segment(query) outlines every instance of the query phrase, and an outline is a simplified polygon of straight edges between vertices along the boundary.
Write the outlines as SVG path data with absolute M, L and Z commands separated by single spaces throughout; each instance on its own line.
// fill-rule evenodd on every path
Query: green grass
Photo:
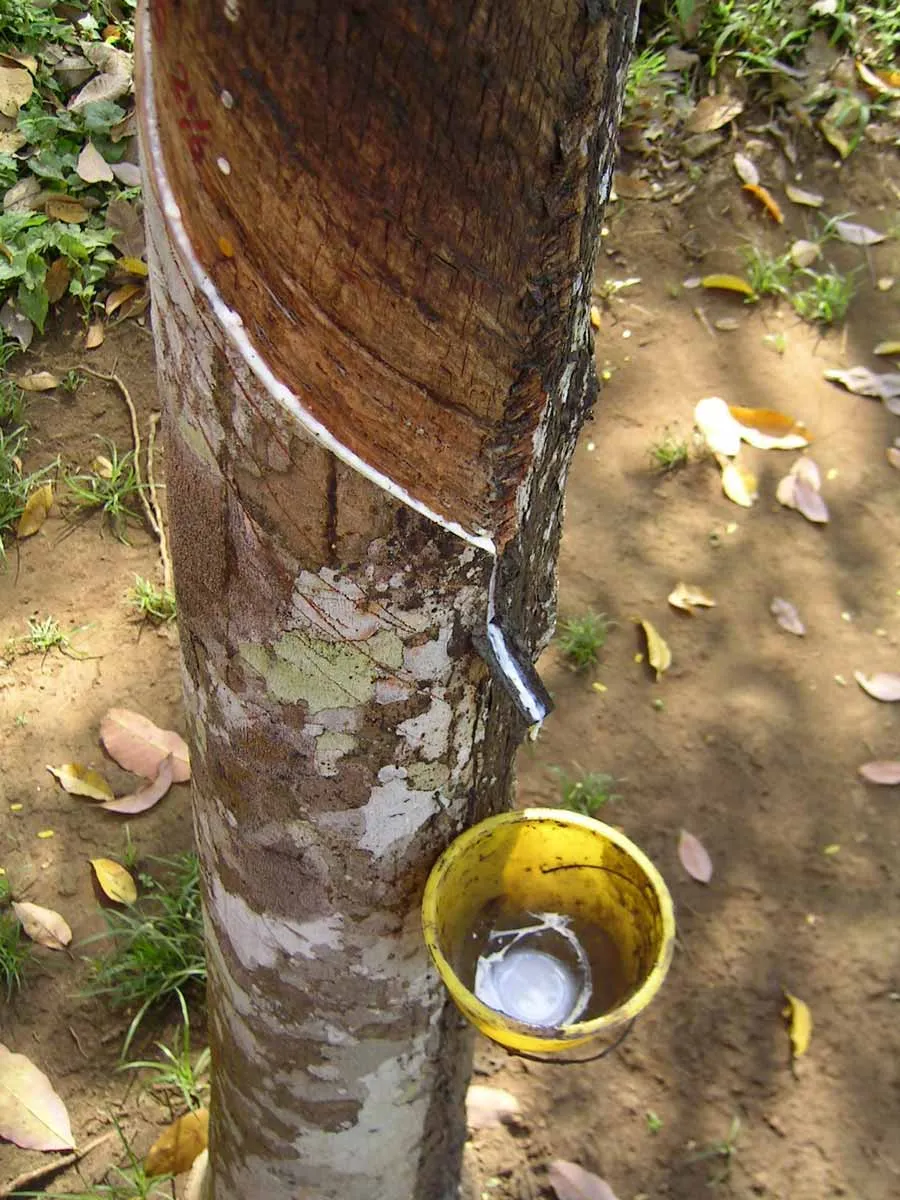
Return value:
M 56 619 L 49 615 L 42 620 L 32 618 L 28 619 L 29 634 L 22 640 L 25 652 L 46 654 L 55 649 L 63 651 L 69 649 L 71 645 L 70 636 L 64 632 Z
M 666 58 L 665 53 L 649 45 L 634 55 L 629 65 L 625 88 L 625 109 L 629 110 L 635 107 L 654 90 L 666 68 Z
M 146 1014 L 188 991 L 202 989 L 206 976 L 198 862 L 195 854 L 185 854 L 173 858 L 149 860 L 160 870 L 160 876 L 140 873 L 142 893 L 136 904 L 124 911 L 109 909 L 104 910 L 111 947 L 106 954 L 90 961 L 92 977 L 87 994 L 105 998 L 113 1007 L 134 1012 L 121 1050 L 124 1058 Z
M 127 544 L 127 519 L 140 519 L 139 507 L 141 490 L 133 450 L 120 455 L 113 442 L 104 439 L 109 452 L 108 456 L 98 456 L 95 460 L 95 469 L 90 472 L 65 475 L 65 482 L 71 497 L 79 508 L 86 512 L 99 511 L 117 539 Z
M 580 617 L 573 617 L 561 623 L 557 637 L 560 649 L 564 655 L 577 670 L 583 671 L 597 663 L 599 652 L 605 644 L 610 624 L 605 615 L 589 612 Z
M 194 1111 L 208 1104 L 210 1055 L 208 1048 L 204 1048 L 195 1058 L 192 1052 L 190 1022 L 187 1004 L 182 993 L 177 993 L 181 1009 L 182 1023 L 171 1048 L 159 1042 L 155 1044 L 163 1058 L 157 1059 L 129 1061 L 121 1066 L 120 1070 L 142 1070 L 150 1072 L 152 1076 L 149 1088 L 178 1095 L 186 1109 Z
M 791 296 L 791 302 L 795 310 L 803 319 L 813 323 L 824 325 L 838 324 L 844 319 L 856 290 L 854 278 L 832 269 L 818 273 L 808 269 L 797 273 L 807 281 L 806 285 Z
M 689 461 L 689 445 L 686 439 L 673 432 L 667 427 L 658 441 L 651 443 L 649 450 L 649 456 L 652 463 L 659 471 L 667 473 L 686 466 Z
M 737 1141 L 741 1128 L 740 1118 L 735 1114 L 731 1122 L 727 1136 L 720 1141 L 713 1141 L 700 1150 L 688 1156 L 685 1161 L 689 1163 L 704 1161 L 713 1161 L 716 1163 L 707 1181 L 710 1187 L 716 1187 L 728 1181 L 737 1152 Z
M 32 945 L 22 932 L 21 925 L 14 913 L 6 908 L 9 898 L 9 886 L 5 876 L 0 876 L 0 987 L 5 991 L 7 1003 L 22 986 L 27 965 L 31 955 Z
M 70 368 L 61 379 L 60 383 L 60 387 L 70 395 L 75 395 L 78 391 L 85 381 L 85 376 L 81 374 L 74 368 Z
M 176 599 L 174 593 L 168 589 L 156 587 L 151 581 L 136 575 L 134 585 L 126 594 L 127 601 L 142 618 L 158 623 L 164 623 L 174 620 L 176 616 Z
M 776 258 L 753 244 L 741 247 L 741 253 L 745 263 L 745 272 L 748 283 L 758 295 L 786 295 L 789 290 L 794 269 L 788 252 Z
M 555 769 L 560 778 L 561 806 L 587 816 L 593 816 L 609 802 L 619 798 L 612 790 L 616 782 L 614 775 L 597 772 L 582 772 L 576 777 L 569 777 L 560 770 Z

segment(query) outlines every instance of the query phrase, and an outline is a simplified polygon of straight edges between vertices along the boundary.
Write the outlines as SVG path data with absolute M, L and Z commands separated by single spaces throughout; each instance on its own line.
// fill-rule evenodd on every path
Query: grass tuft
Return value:
M 582 616 L 564 621 L 561 625 L 557 638 L 561 651 L 577 670 L 583 671 L 597 663 L 599 652 L 605 644 L 610 624 L 605 614 L 589 612 Z
M 150 581 L 136 574 L 134 586 L 126 593 L 126 600 L 135 609 L 141 618 L 158 623 L 170 622 L 177 616 L 175 594 L 167 588 L 158 588 Z
M 137 507 L 141 490 L 133 450 L 120 455 L 114 444 L 107 440 L 108 456 L 98 456 L 94 461 L 92 472 L 66 475 L 65 482 L 77 506 L 87 512 L 99 510 L 118 540 L 127 544 L 126 527 L 128 518 L 141 519 Z
M 649 456 L 653 464 L 660 472 L 667 473 L 688 465 L 690 454 L 689 445 L 686 439 L 678 435 L 667 427 L 659 440 L 651 444 L 649 448 Z
M 599 772 L 582 772 L 578 777 L 570 777 L 560 770 L 555 769 L 559 776 L 562 807 L 587 816 L 594 816 L 596 812 L 610 802 L 620 797 L 612 791 L 616 781 L 614 776 Z

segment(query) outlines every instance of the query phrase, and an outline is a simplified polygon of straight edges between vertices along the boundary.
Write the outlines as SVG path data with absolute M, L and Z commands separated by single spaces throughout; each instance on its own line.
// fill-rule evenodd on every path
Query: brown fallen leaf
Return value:
M 696 586 L 679 581 L 667 598 L 670 605 L 691 614 L 699 607 L 715 607 L 717 602 Z
M 900 784 L 900 761 L 892 760 L 876 760 L 862 765 L 858 768 L 860 776 L 870 782 L 881 785 L 892 786 Z
M 74 1149 L 75 1145 L 68 1114 L 65 1105 L 44 1073 L 24 1055 L 11 1052 L 5 1045 L 0 1044 L 0 1136 L 22 1148 L 46 1151 Z
M 836 220 L 833 227 L 838 237 L 848 244 L 863 246 L 869 246 L 877 244 L 886 240 L 887 236 L 865 225 L 848 221 Z
M 22 901 L 13 903 L 12 907 L 26 934 L 33 941 L 50 949 L 61 950 L 70 944 L 73 935 L 70 927 L 63 917 L 55 911 L 33 903 Z
M 706 96 L 699 101 L 685 123 L 685 131 L 690 134 L 705 133 L 718 129 L 729 123 L 742 112 L 744 107 L 742 101 L 725 93 L 715 96 Z
M 713 873 L 713 868 L 711 859 L 707 851 L 699 839 L 687 831 L 681 829 L 678 845 L 678 854 L 681 864 L 690 876 L 697 881 L 706 884 L 710 883 Z
M 658 632 L 652 623 L 646 620 L 641 620 L 640 624 L 646 638 L 649 663 L 656 673 L 657 682 L 663 673 L 670 667 L 672 660 L 671 652 L 668 645 Z
M 500 1125 L 511 1120 L 522 1110 L 517 1098 L 506 1090 L 482 1085 L 470 1085 L 466 1095 L 466 1116 L 468 1127 L 475 1130 Z
M 102 345 L 105 338 L 105 332 L 102 322 L 93 322 L 88 327 L 85 337 L 85 349 L 88 350 L 94 349 Z
M 157 777 L 160 764 L 167 755 L 173 755 L 173 782 L 184 782 L 190 779 L 189 751 L 186 744 L 177 732 L 162 730 L 146 717 L 127 709 L 113 708 L 108 711 L 101 722 L 100 737 L 108 753 L 125 769 L 152 780 Z
M 783 1014 L 789 1021 L 789 1031 L 793 1059 L 797 1059 L 806 1053 L 810 1043 L 812 1028 L 812 1021 L 811 1012 L 807 1004 L 785 989 L 784 994 L 787 1001 Z
M 76 162 L 76 172 L 81 179 L 89 184 L 99 182 L 112 182 L 114 178 L 112 169 L 92 142 L 88 141 L 82 149 Z
M 17 538 L 26 538 L 34 535 L 41 529 L 52 507 L 53 499 L 53 491 L 52 486 L 49 482 L 40 486 L 30 494 L 18 522 L 16 529 Z
M 53 390 L 61 384 L 59 378 L 51 372 L 44 371 L 42 372 L 30 372 L 16 378 L 15 382 L 19 388 L 27 392 L 39 392 Z
M 894 468 L 900 470 L 900 447 L 896 446 L 891 446 L 886 448 L 886 456 L 889 464 Z
M 173 781 L 173 755 L 169 754 L 160 764 L 156 779 L 131 794 L 106 801 L 101 806 L 105 810 L 124 814 L 135 815 L 148 810 L 166 795 Z
M 100 886 L 105 895 L 115 902 L 125 904 L 133 904 L 137 898 L 137 890 L 134 880 L 128 871 L 115 861 L 104 858 L 90 859 Z
M 207 1147 L 209 1115 L 205 1107 L 180 1117 L 171 1124 L 150 1147 L 143 1165 L 145 1174 L 150 1177 L 165 1175 L 178 1175 L 189 1170 L 197 1157 Z
M 68 102 L 67 106 L 70 111 L 81 111 L 86 105 L 100 101 L 115 101 L 129 93 L 132 88 L 133 62 L 131 54 L 103 42 L 84 46 L 84 55 L 101 73 L 87 82 Z
M 880 399 L 891 414 L 900 415 L 900 372 L 888 373 L 876 373 L 863 366 L 857 366 L 846 370 L 834 369 L 825 369 L 824 376 L 827 380 L 839 383 L 854 394 Z
M 50 265 L 44 280 L 44 286 L 50 303 L 55 304 L 65 295 L 71 280 L 71 269 L 64 258 L 58 258 Z
M 143 291 L 143 284 L 129 283 L 115 289 L 107 296 L 105 303 L 105 312 L 107 317 L 113 315 L 116 311 Z
M 137 164 L 127 161 L 123 161 L 111 165 L 112 175 L 125 187 L 136 187 L 141 185 L 142 180 L 141 169 Z
M 47 770 L 55 777 L 67 793 L 101 801 L 109 801 L 114 799 L 114 793 L 110 785 L 100 772 L 77 763 L 68 763 L 58 767 L 47 766 Z
M 886 672 L 868 676 L 856 670 L 853 675 L 860 687 L 869 695 L 875 699 L 884 702 L 895 702 L 900 701 L 900 674 Z
M 52 219 L 74 224 L 80 224 L 86 221 L 90 215 L 88 210 L 81 202 L 70 196 L 60 194 L 48 198 L 44 206 L 45 214 Z
M 777 624 L 788 632 L 796 636 L 805 636 L 806 628 L 800 617 L 796 607 L 788 601 L 779 597 L 775 597 L 770 604 L 770 611 L 776 619 Z
M 34 90 L 34 81 L 30 72 L 18 67 L 0 67 L 0 112 L 4 117 L 15 118 L 20 110 L 29 100 Z

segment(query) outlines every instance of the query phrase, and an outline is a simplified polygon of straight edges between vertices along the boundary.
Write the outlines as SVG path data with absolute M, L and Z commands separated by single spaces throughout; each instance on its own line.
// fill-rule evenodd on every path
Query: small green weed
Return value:
M 139 519 L 140 514 L 137 507 L 142 486 L 139 482 L 133 450 L 120 455 L 113 442 L 106 441 L 110 456 L 99 456 L 95 461 L 95 469 L 88 473 L 65 475 L 65 482 L 76 505 L 87 512 L 99 510 L 118 540 L 127 544 L 126 527 L 128 518 Z
M 63 631 L 57 620 L 49 615 L 42 619 L 28 617 L 28 633 L 20 638 L 11 639 L 7 644 L 7 650 L 14 654 L 40 654 L 45 656 L 55 649 L 71 658 L 82 659 L 89 656 L 77 650 L 72 644 L 72 637 L 86 627 L 73 627 L 67 632 Z
M 625 88 L 625 109 L 630 110 L 644 100 L 657 84 L 666 67 L 666 54 L 649 46 L 634 55 L 629 65 Z
M 64 391 L 71 395 L 75 395 L 85 382 L 85 376 L 81 374 L 74 368 L 70 368 L 61 379 L 60 386 Z
M 189 1013 L 183 994 L 179 991 L 178 996 L 183 1022 L 171 1048 L 159 1042 L 155 1043 L 163 1059 L 131 1061 L 122 1065 L 119 1070 L 146 1070 L 154 1073 L 151 1088 L 177 1093 L 188 1110 L 194 1111 L 208 1104 L 210 1053 L 208 1048 L 203 1048 L 194 1062 L 191 1047 L 191 1037 Z
M 163 869 L 161 878 L 141 872 L 142 894 L 137 903 L 125 911 L 104 909 L 108 937 L 112 940 L 112 948 L 102 957 L 90 961 L 93 978 L 86 994 L 104 997 L 115 1007 L 136 1011 L 129 1026 L 122 1049 L 124 1058 L 144 1018 L 150 1010 L 206 982 L 206 968 L 201 909 L 198 860 L 193 853 L 172 858 L 149 860 Z
M 852 277 L 831 269 L 825 272 L 817 272 L 807 269 L 798 274 L 808 279 L 808 285 L 790 298 L 795 311 L 805 320 L 824 325 L 836 324 L 844 319 L 855 292 L 855 283 Z
M 21 988 L 32 948 L 31 944 L 23 934 L 20 923 L 14 913 L 8 910 L 10 896 L 9 885 L 5 876 L 0 876 L 0 986 L 5 990 L 7 1002 L 11 999 L 14 992 Z
M 690 1163 L 711 1160 L 718 1160 L 718 1165 L 711 1171 L 708 1181 L 709 1185 L 714 1187 L 726 1182 L 730 1177 L 733 1161 L 737 1153 L 737 1141 L 741 1128 L 741 1122 L 739 1116 L 735 1115 L 732 1119 L 727 1137 L 721 1141 L 712 1142 L 702 1149 L 688 1156 L 684 1161 Z
M 616 782 L 612 775 L 598 772 L 582 772 L 578 777 L 570 777 L 560 770 L 555 768 L 560 780 L 561 802 L 563 807 L 587 816 L 592 816 L 609 802 L 619 798 L 612 790 Z
M 742 246 L 741 252 L 745 262 L 745 270 L 748 283 L 759 296 L 768 295 L 787 295 L 794 270 L 788 253 L 779 257 L 771 256 L 755 245 Z
M 150 581 L 136 575 L 134 585 L 126 594 L 127 602 L 133 606 L 141 617 L 159 623 L 164 623 L 174 620 L 176 616 L 176 599 L 173 592 L 165 588 L 158 588 Z
M 0 381 L 0 430 L 9 431 L 15 429 L 25 429 L 25 394 L 12 379 L 5 378 Z
M 658 441 L 651 443 L 649 450 L 649 456 L 653 464 L 660 472 L 667 473 L 688 465 L 690 455 L 688 441 L 667 427 Z
M 583 671 L 597 663 L 599 652 L 605 644 L 610 624 L 605 615 L 589 612 L 582 616 L 562 622 L 557 638 L 562 652 L 570 661 L 576 670 Z
M 648 1110 L 645 1114 L 648 1132 L 652 1135 L 658 1134 L 663 1128 L 663 1121 L 654 1110 Z

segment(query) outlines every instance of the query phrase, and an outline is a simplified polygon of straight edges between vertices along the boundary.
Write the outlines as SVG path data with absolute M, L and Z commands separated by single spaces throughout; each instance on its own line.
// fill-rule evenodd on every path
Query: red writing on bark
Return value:
M 187 134 L 187 145 L 193 162 L 198 166 L 202 164 L 208 143 L 208 136 L 211 126 L 210 122 L 200 116 L 196 94 L 191 86 L 184 63 L 178 62 L 170 73 L 175 99 L 181 114 L 177 125 Z

